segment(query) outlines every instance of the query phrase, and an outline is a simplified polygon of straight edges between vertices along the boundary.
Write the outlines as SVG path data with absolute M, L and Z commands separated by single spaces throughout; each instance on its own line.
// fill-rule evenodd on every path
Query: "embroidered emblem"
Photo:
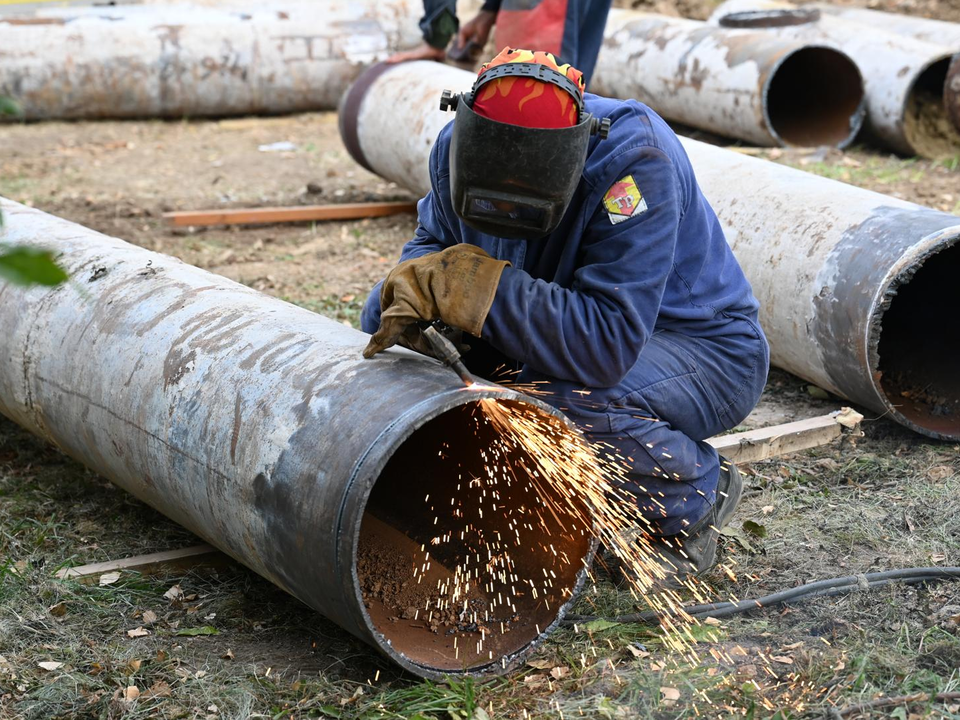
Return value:
M 635 215 L 641 214 L 647 210 L 647 204 L 631 174 L 627 175 L 612 185 L 603 198 L 603 203 L 612 224 L 617 224 L 623 222 Z

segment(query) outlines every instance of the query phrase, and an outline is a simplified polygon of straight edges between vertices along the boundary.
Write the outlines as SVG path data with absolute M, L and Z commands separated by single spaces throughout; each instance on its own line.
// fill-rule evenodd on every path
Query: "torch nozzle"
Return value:
M 436 358 L 453 369 L 468 387 L 475 382 L 463 362 L 455 344 L 438 331 L 435 326 L 430 325 L 421 330 L 423 335 L 430 345 Z

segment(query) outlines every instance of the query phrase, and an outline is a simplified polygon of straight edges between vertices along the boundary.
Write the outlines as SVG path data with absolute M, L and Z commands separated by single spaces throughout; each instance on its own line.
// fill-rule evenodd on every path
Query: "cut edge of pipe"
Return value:
M 359 137 L 359 116 L 362 105 L 370 86 L 383 74 L 394 65 L 386 62 L 379 62 L 364 70 L 359 76 L 347 89 L 342 96 L 337 110 L 339 130 L 343 142 L 351 157 L 359 164 L 371 173 L 375 172 L 365 155 Z
M 812 23 L 821 20 L 821 11 L 815 7 L 805 6 L 803 7 L 788 7 L 775 9 L 736 11 L 721 16 L 717 22 L 720 27 L 742 29 L 757 29 L 789 27 Z
M 771 68 L 761 88 L 763 117 L 768 132 L 778 145 L 786 147 L 806 147 L 827 145 L 843 149 L 854 141 L 866 118 L 867 102 L 864 80 L 856 63 L 843 51 L 830 45 L 813 43 L 803 43 L 782 54 Z M 771 111 L 771 94 L 779 94 L 776 90 L 778 76 L 790 62 L 799 60 L 801 55 L 810 55 L 814 53 L 822 57 L 828 57 L 858 85 L 858 96 L 850 111 L 835 107 L 830 110 L 834 116 L 830 122 L 831 129 L 807 140 L 800 140 L 793 132 L 789 132 L 793 139 L 786 137 L 780 117 L 780 113 Z M 825 86 L 833 90 L 838 89 L 837 74 L 831 73 Z M 814 97 L 808 102 L 814 107 L 823 102 L 823 97 Z M 803 119 L 800 126 L 809 127 L 809 119 Z M 794 112 L 788 111 L 785 116 L 791 118 L 797 117 Z M 837 97 L 845 97 L 847 93 L 841 92 Z
M 960 218 L 958 223 L 927 235 L 914 245 L 885 276 L 874 299 L 867 331 L 867 359 L 873 388 L 888 413 L 899 423 L 921 434 L 941 440 L 954 441 L 960 440 L 960 383 L 956 383 L 946 404 L 928 409 L 918 406 L 930 404 L 923 401 L 915 402 L 906 394 L 911 391 L 886 377 L 896 371 L 896 361 L 885 360 L 885 353 L 892 347 L 899 351 L 910 344 L 903 342 L 903 332 L 898 325 L 914 329 L 920 317 L 914 314 L 909 321 L 896 324 L 897 314 L 904 314 L 904 304 L 911 301 L 902 297 L 917 275 L 926 270 L 928 276 L 913 285 L 913 292 L 931 290 L 958 293 L 958 285 L 932 281 L 929 277 L 932 259 L 947 252 L 953 258 L 960 250 Z M 948 333 L 951 327 L 956 328 L 951 308 L 944 308 L 949 318 L 945 326 L 945 336 L 937 339 L 938 346 L 947 343 L 960 344 L 960 334 L 955 328 L 953 337 Z M 949 365 L 954 357 L 948 348 L 940 347 L 941 352 L 930 356 L 944 358 Z M 936 308 L 925 307 L 925 316 L 937 322 L 942 317 Z M 924 390 L 934 385 L 934 380 L 925 374 Z M 953 369 L 944 369 L 943 375 L 957 376 Z M 943 410 L 951 403 L 955 411 L 947 413 Z M 935 367 L 931 374 L 938 374 Z M 896 305 L 899 296 L 901 305 Z
M 559 606 L 551 622 L 541 629 L 540 633 L 516 651 L 462 671 L 435 668 L 416 662 L 394 648 L 390 640 L 378 629 L 364 606 L 364 600 L 357 570 L 358 548 L 365 511 L 372 492 L 387 464 L 400 447 L 427 423 L 458 407 L 472 404 L 483 398 L 496 398 L 527 404 L 557 419 L 575 432 L 580 432 L 561 412 L 541 401 L 513 390 L 484 383 L 482 387 L 475 389 L 459 388 L 425 400 L 409 409 L 386 428 L 357 463 L 350 484 L 362 483 L 364 489 L 357 497 L 360 510 L 348 518 L 342 507 L 338 523 L 341 551 L 338 555 L 342 562 L 349 557 L 350 568 L 339 567 L 337 573 L 341 577 L 349 577 L 357 602 L 351 606 L 359 609 L 362 617 L 356 618 L 372 642 L 387 656 L 402 667 L 420 677 L 437 680 L 453 675 L 476 677 L 488 677 L 501 675 L 514 669 L 558 627 L 582 590 L 599 543 L 594 535 L 584 556 L 569 598 Z

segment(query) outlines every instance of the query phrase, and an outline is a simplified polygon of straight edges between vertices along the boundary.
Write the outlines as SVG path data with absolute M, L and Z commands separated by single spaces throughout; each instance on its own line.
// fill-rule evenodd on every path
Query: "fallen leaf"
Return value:
M 153 624 L 157 621 L 158 617 L 154 611 L 150 610 L 146 610 L 142 616 L 143 623 L 147 625 Z
M 38 665 L 41 669 L 48 671 L 53 671 L 58 669 L 63 666 L 64 663 L 60 662 L 50 661 L 45 661 L 43 662 L 39 662 Z
M 808 385 L 806 388 L 807 394 L 816 399 L 827 400 L 831 399 L 829 393 L 825 390 L 817 386 L 813 385 Z
M 225 653 L 221 655 L 221 659 L 233 660 L 235 656 L 231 649 L 227 649 Z
M 674 701 L 679 700 L 680 696 L 680 692 L 677 688 L 669 687 L 660 687 L 660 691 L 662 695 L 664 700 Z
M 141 626 L 131 630 L 126 631 L 127 636 L 131 638 L 137 638 L 146 636 L 150 635 L 150 632 Z
M 589 632 L 596 632 L 608 629 L 619 625 L 619 623 L 601 618 L 586 623 L 580 626 L 583 629 Z
M 554 679 L 559 680 L 569 674 L 570 670 L 568 667 L 558 666 L 551 669 L 550 674 Z
M 627 645 L 627 648 L 633 656 L 637 658 L 642 658 L 647 657 L 651 654 L 646 651 L 643 646 L 639 646 L 635 643 L 630 643 L 632 644 Z
M 158 662 L 163 662 L 167 660 L 168 655 L 166 651 L 161 649 L 157 651 L 155 660 Z
M 214 704 L 211 704 L 211 705 L 207 707 L 207 711 L 213 713 L 217 713 L 219 710 L 218 706 Z
M 171 697 L 172 694 L 171 689 L 168 683 L 164 681 L 158 681 L 140 695 L 144 699 L 148 699 L 166 697 Z
M 799 641 L 788 645 L 785 645 L 780 649 L 784 651 L 795 650 L 803 646 L 803 641 Z
M 164 593 L 163 597 L 171 601 L 176 601 L 183 597 L 183 593 L 179 585 L 174 585 Z
M 121 574 L 118 570 L 117 572 L 106 573 L 100 576 L 99 581 L 99 586 L 106 586 L 115 583 L 120 579 Z
M 197 636 L 216 635 L 221 634 L 219 630 L 211 626 L 202 626 L 200 627 L 186 628 L 179 630 L 174 634 L 177 636 Z
M 550 660 L 544 659 L 532 659 L 534 660 L 529 660 L 526 664 L 530 667 L 537 669 L 548 669 L 554 667 L 554 662 Z
M 356 295 L 354 294 L 347 294 L 342 296 L 341 295 L 340 301 L 343 302 L 347 303 L 351 302 L 356 299 Z
M 946 555 L 941 553 L 935 553 L 931 555 L 931 561 L 936 562 L 942 562 L 946 559 Z
M 771 514 L 774 510 L 775 509 L 773 505 L 766 505 L 761 508 L 761 512 L 765 515 L 767 515 Z
M 843 407 L 837 414 L 835 419 L 838 424 L 849 429 L 855 429 L 863 420 L 863 415 L 848 407 Z
M 722 622 L 718 619 L 713 617 L 706 617 L 703 622 L 705 625 L 716 626 L 721 626 Z
M 207 671 L 201 671 L 203 670 L 199 671 L 195 671 L 194 678 L 201 679 L 207 675 Z
M 125 689 L 124 694 L 124 699 L 128 701 L 133 701 L 139 698 L 141 693 L 139 689 L 135 686 L 130 686 Z
M 767 533 L 765 526 L 750 520 L 743 521 L 743 529 L 747 532 L 759 538 L 763 538 L 766 537 Z
M 126 663 L 126 667 L 129 671 L 129 673 L 134 673 L 139 671 L 142 664 L 142 661 L 138 659 L 131 659 Z
M 60 602 L 50 607 L 48 610 L 52 616 L 57 617 L 62 617 L 66 614 L 67 610 L 66 602 Z
M 926 474 L 928 478 L 936 482 L 941 481 L 955 474 L 955 472 L 951 467 L 944 465 L 939 465 L 929 469 Z
M 775 662 L 782 664 L 793 665 L 794 661 L 791 657 L 785 656 L 779 655 L 781 656 L 771 656 L 771 659 Z

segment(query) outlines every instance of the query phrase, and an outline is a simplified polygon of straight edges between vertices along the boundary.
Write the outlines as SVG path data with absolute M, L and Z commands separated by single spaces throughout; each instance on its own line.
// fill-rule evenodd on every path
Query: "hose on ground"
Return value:
M 933 580 L 960 579 L 960 567 L 914 567 L 820 580 L 754 599 L 746 599 L 735 602 L 723 602 L 679 607 L 674 615 L 683 613 L 699 619 L 709 617 L 720 618 L 772 606 L 818 597 L 837 595 L 861 589 L 870 589 L 896 582 L 911 584 Z M 565 626 L 603 619 L 609 622 L 655 624 L 663 614 L 652 610 L 639 613 L 610 617 L 583 615 L 567 615 L 563 621 Z

